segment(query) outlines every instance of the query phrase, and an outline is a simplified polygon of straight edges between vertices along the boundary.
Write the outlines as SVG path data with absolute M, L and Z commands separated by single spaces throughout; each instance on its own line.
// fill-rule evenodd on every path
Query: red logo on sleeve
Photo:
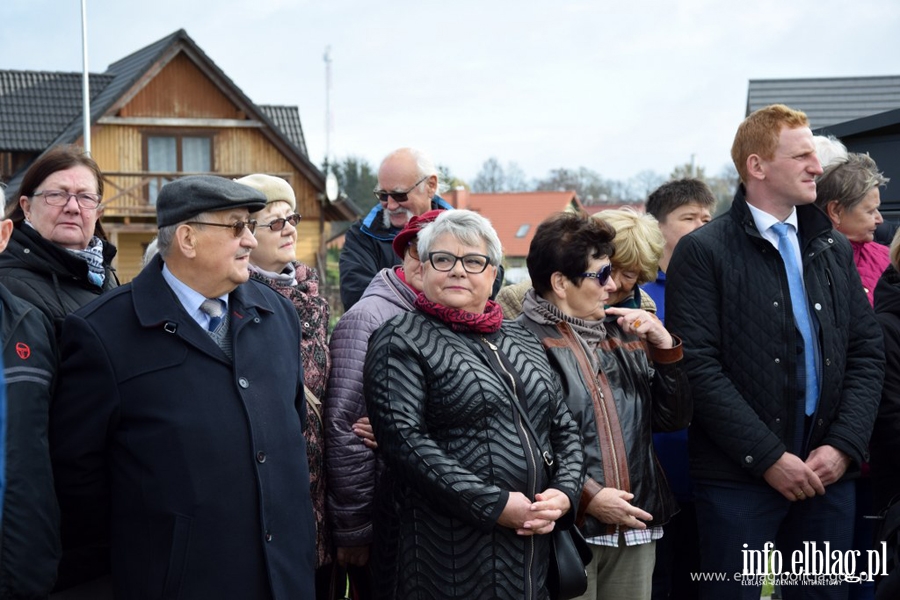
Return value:
M 15 347 L 17 355 L 24 360 L 29 358 L 31 354 L 31 350 L 29 346 L 23 342 L 18 342 Z

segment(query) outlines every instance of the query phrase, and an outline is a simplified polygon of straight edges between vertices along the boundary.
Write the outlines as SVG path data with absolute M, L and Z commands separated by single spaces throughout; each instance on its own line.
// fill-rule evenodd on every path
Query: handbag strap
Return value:
M 524 397 L 524 387 L 514 368 L 506 355 L 500 349 L 497 345 L 490 341 L 486 337 L 481 336 L 481 340 L 501 365 L 501 369 L 509 376 L 512 381 L 506 384 L 515 389 L 513 389 L 518 401 L 511 401 L 513 407 L 517 412 L 531 435 L 537 448 L 541 455 L 548 477 L 551 481 L 553 475 L 550 469 L 554 463 L 553 455 L 547 450 L 543 450 L 539 443 L 539 438 L 533 425 L 530 419 L 523 409 Z

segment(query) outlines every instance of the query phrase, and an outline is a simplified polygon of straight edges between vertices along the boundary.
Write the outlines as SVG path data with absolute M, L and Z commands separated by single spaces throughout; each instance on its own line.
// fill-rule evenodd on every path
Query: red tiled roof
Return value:
M 531 240 L 538 225 L 552 214 L 566 210 L 584 211 L 584 208 L 574 191 L 545 192 L 495 193 L 470 193 L 463 190 L 454 190 L 441 195 L 444 199 L 457 208 L 467 208 L 479 213 L 489 219 L 497 232 L 503 247 L 504 256 L 508 258 L 523 258 L 527 256 Z
M 645 212 L 645 206 L 643 202 L 639 203 L 599 204 L 587 205 L 583 208 L 592 216 L 604 210 L 619 209 L 629 207 L 642 214 Z

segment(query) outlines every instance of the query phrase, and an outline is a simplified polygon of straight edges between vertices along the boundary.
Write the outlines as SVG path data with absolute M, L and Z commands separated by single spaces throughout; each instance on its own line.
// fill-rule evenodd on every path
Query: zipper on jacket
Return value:
M 605 402 L 605 396 L 601 385 L 596 383 L 596 388 L 600 396 L 600 405 L 603 415 L 604 426 L 606 430 L 607 437 L 610 441 L 610 451 L 612 455 L 613 472 L 615 481 L 615 488 L 620 490 L 622 489 L 621 480 L 621 475 L 619 472 L 619 464 L 615 447 L 612 429 L 610 424 L 609 415 L 609 410 Z
M 532 534 L 527 541 L 528 549 L 527 564 L 527 571 L 525 597 L 530 598 L 534 597 L 532 576 L 535 556 L 534 537 Z M 500 367 L 509 380 L 514 394 L 510 401 L 514 402 L 518 402 L 518 394 L 515 379 L 509 372 L 500 358 L 497 346 L 482 336 L 482 340 L 494 354 Z M 536 483 L 538 472 L 533 449 L 530 447 L 526 448 L 529 462 L 533 470 L 532 484 L 530 497 L 533 498 L 536 494 Z M 518 410 L 512 409 L 515 414 L 517 427 L 519 431 L 527 442 L 530 438 Z M 538 440 L 534 440 L 534 445 L 538 445 Z M 526 410 L 523 405 L 522 410 Z

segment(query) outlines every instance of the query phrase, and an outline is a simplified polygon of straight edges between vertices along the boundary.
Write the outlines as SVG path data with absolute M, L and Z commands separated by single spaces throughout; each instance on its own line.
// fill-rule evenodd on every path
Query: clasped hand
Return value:
M 511 492 L 505 507 L 498 520 L 499 525 L 510 528 L 515 529 L 517 534 L 526 536 L 550 533 L 553 529 L 556 521 L 571 508 L 568 497 L 560 490 L 553 488 L 549 488 L 535 496 L 535 501 L 531 502 L 525 495 L 519 492 Z

